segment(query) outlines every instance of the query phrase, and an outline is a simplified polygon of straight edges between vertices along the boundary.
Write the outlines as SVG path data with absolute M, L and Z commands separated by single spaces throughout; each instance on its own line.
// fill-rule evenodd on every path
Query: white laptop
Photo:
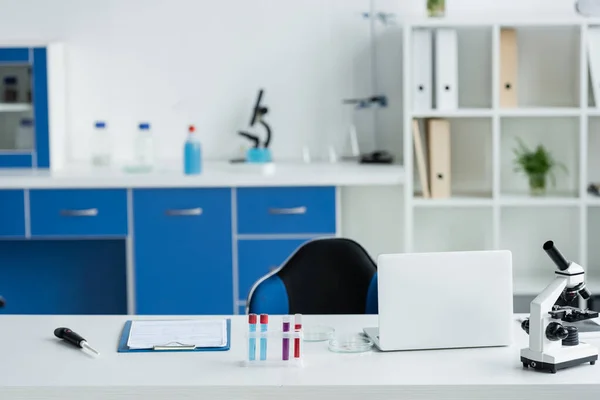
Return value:
M 510 251 L 473 251 L 469 252 L 452 252 L 397 254 L 387 254 L 378 256 L 378 297 L 379 327 L 364 328 L 365 333 L 381 351 L 464 348 L 479 347 L 506 346 L 512 343 L 513 325 L 512 255 Z

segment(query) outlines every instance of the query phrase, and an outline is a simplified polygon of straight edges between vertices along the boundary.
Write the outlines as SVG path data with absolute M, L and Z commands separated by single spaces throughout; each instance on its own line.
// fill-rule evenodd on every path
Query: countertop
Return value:
M 404 183 L 405 173 L 402 165 L 362 165 L 355 163 L 312 163 L 308 164 L 298 163 L 284 163 L 265 166 L 244 164 L 232 164 L 225 162 L 213 162 L 204 164 L 202 175 L 188 176 L 174 168 L 158 168 L 154 171 L 146 173 L 126 173 L 121 170 L 94 168 L 84 165 L 71 165 L 60 171 L 19 169 L 0 169 L 0 189 L 86 188 L 179 188 L 196 187 L 200 188 L 219 187 L 300 186 L 359 186 L 400 185 Z
M 600 391 L 600 365 L 582 365 L 550 374 L 523 368 L 519 356 L 520 348 L 528 346 L 528 336 L 521 329 L 515 315 L 514 328 L 514 345 L 507 347 L 429 351 L 383 352 L 375 351 L 358 354 L 339 354 L 328 351 L 326 342 L 304 343 L 305 367 L 276 368 L 245 367 L 241 364 L 246 355 L 245 333 L 247 329 L 246 316 L 232 316 L 232 349 L 223 352 L 117 353 L 116 348 L 125 321 L 133 316 L 20 316 L 2 315 L 0 319 L 0 399 L 58 399 L 62 400 L 131 399 L 301 399 L 364 399 L 425 400 L 538 399 L 553 400 L 597 398 Z M 319 316 L 307 315 L 302 318 L 304 327 L 323 325 L 334 327 L 338 333 L 359 333 L 364 327 L 377 326 L 377 316 Z M 61 326 L 69 327 L 87 339 L 91 345 L 100 351 L 100 356 L 95 358 L 53 337 L 54 329 Z M 580 339 L 596 345 L 600 345 L 600 335 L 591 334 Z M 269 324 L 279 326 L 282 317 L 271 316 Z M 465 329 L 458 318 L 455 326 L 447 329 Z M 138 316 L 132 318 L 145 319 L 154 317 Z

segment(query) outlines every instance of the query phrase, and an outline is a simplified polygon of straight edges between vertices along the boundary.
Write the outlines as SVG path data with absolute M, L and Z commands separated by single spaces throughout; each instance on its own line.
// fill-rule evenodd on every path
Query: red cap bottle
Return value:
M 266 314 L 261 314 L 260 317 L 260 324 L 268 324 L 268 315 Z

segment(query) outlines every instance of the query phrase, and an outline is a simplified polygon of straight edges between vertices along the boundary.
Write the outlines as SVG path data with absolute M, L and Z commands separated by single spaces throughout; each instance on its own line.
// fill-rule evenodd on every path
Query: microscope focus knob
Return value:
M 528 334 L 529 334 L 529 319 L 525 319 L 521 324 L 521 328 Z
M 546 337 L 551 341 L 561 341 L 565 339 L 569 336 L 569 332 L 564 326 L 559 323 L 555 322 L 551 322 L 546 329 Z

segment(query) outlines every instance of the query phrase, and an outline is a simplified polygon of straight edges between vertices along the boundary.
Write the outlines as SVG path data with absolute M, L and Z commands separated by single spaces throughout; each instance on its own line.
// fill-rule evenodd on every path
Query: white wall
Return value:
M 203 139 L 207 158 L 227 158 L 238 150 L 237 130 L 247 128 L 256 93 L 262 86 L 266 91 L 265 101 L 272 111 L 268 118 L 274 129 L 273 149 L 277 158 L 300 158 L 302 146 L 306 144 L 316 153 L 324 152 L 329 141 L 339 146 L 350 117 L 348 106 L 341 106 L 342 98 L 371 95 L 370 52 L 370 23 L 360 15 L 369 10 L 370 0 L 310 0 L 296 1 L 262 0 L 247 1 L 241 0 L 106 0 L 100 1 L 78 0 L 0 0 L 0 42 L 30 40 L 58 40 L 66 42 L 68 49 L 70 150 L 73 159 L 88 157 L 89 131 L 95 119 L 106 119 L 118 136 L 117 157 L 125 160 L 130 154 L 131 135 L 138 121 L 150 121 L 156 130 L 161 159 L 179 158 L 188 123 L 195 123 Z M 359 121 L 364 150 L 372 150 L 372 127 L 368 117 Z
M 324 154 L 326 145 L 330 142 L 343 151 L 346 127 L 353 112 L 341 105 L 341 98 L 384 92 L 390 99 L 390 109 L 379 111 L 375 122 L 371 112 L 363 112 L 356 118 L 364 152 L 381 146 L 401 155 L 401 38 L 397 32 L 376 23 L 372 38 L 370 23 L 360 16 L 371 7 L 371 0 L 173 0 L 0 0 L 0 43 L 59 40 L 68 44 L 69 153 L 72 160 L 84 160 L 88 157 L 90 128 L 95 119 L 107 119 L 117 140 L 116 157 L 124 162 L 130 155 L 132 134 L 138 121 L 150 121 L 156 130 L 160 159 L 178 161 L 187 123 L 195 123 L 202 135 L 207 158 L 226 158 L 236 153 L 245 141 L 237 139 L 236 130 L 247 128 L 250 110 L 259 86 L 266 89 L 266 103 L 271 109 L 270 119 L 275 132 L 273 148 L 277 158 L 299 159 L 302 146 L 308 145 L 317 156 Z M 573 12 L 572 0 L 447 0 L 448 16 L 471 13 L 526 12 L 542 8 L 544 13 Z M 373 0 L 375 10 L 396 13 L 401 16 L 423 14 L 425 0 Z M 377 43 L 375 65 L 371 65 L 371 38 Z M 377 73 L 374 80 L 371 76 L 372 66 Z

